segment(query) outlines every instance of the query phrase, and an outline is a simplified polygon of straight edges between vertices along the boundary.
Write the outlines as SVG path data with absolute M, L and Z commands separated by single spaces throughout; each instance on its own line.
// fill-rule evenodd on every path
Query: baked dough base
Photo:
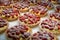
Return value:
M 0 33 L 4 32 L 8 27 L 9 26 L 5 26 L 1 28 L 0 29 Z
M 14 15 L 14 18 L 11 16 L 8 18 L 3 15 L 1 17 L 6 20 L 10 21 L 14 21 L 14 20 L 18 19 L 19 14 L 18 16 Z
M 6 32 L 5 32 L 7 40 L 13 40 L 13 39 L 8 37 L 7 34 L 7 29 Z M 28 27 L 28 31 L 26 32 L 31 33 L 32 32 L 31 28 Z M 24 39 L 23 38 L 20 38 L 20 40 L 22 40 Z M 23 40 L 27 40 L 29 38 L 27 38 Z M 21 34 L 20 33 L 20 35 L 21 35 Z M 18 39 L 17 38 L 17 40 L 18 40 Z

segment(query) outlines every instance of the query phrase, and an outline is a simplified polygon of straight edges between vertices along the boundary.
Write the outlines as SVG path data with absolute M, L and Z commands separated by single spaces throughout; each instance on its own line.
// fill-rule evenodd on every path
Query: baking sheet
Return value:
M 16 25 L 19 25 L 18 20 L 10 22 L 9 23 L 9 27 L 8 28 L 12 27 Z M 40 31 L 39 26 L 40 25 L 36 26 L 38 27 L 32 28 L 32 34 L 38 31 Z M 0 33 L 0 40 L 7 40 L 5 34 L 6 33 L 2 33 L 1 35 Z M 49 10 L 48 13 L 55 12 L 53 10 Z M 46 17 L 41 18 L 42 21 L 44 19 L 47 18 L 47 15 Z M 58 40 L 60 40 L 60 36 L 58 36 Z

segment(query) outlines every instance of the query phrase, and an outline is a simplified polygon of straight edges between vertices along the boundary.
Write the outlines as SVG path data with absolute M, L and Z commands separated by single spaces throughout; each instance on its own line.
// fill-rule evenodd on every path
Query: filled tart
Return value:
M 37 32 L 33 34 L 31 38 L 31 40 L 57 40 L 56 36 L 52 33 L 48 32 Z
M 49 9 L 52 9 L 53 8 L 53 4 L 49 1 L 43 1 L 39 4 Z
M 47 15 L 47 10 L 48 12 L 47 8 L 43 7 L 45 6 L 38 5 L 36 6 L 34 6 L 30 7 L 29 12 L 30 12 L 40 17 L 45 17 L 43 16 Z
M 55 12 L 50 14 L 50 18 L 54 20 L 60 21 L 60 13 Z
M 27 2 L 18 2 L 16 3 L 12 6 L 18 9 L 19 9 L 20 12 L 24 12 L 28 11 L 29 7 L 29 3 Z
M 30 32 L 31 30 L 28 26 L 24 25 L 17 25 L 19 26 L 15 26 L 11 28 L 7 29 L 6 33 L 7 39 L 12 40 L 25 40 L 29 39 L 30 35 Z
M 22 15 L 20 15 L 19 20 L 20 23 L 26 25 L 28 25 L 30 27 L 34 27 L 39 24 L 40 19 L 41 18 L 31 13 L 27 12 Z
M 60 0 L 47 0 L 55 4 L 60 4 Z
M 46 19 L 44 20 L 40 23 L 41 28 L 40 26 L 41 31 L 42 30 L 46 30 L 47 32 L 51 32 L 57 35 L 59 35 L 60 33 L 60 22 L 56 21 L 57 20 Z
M 10 0 L 0 0 L 0 14 L 2 10 L 8 7 L 11 7 L 12 5 L 12 1 Z
M 0 33 L 1 33 L 6 30 L 8 26 L 8 22 L 5 20 L 1 18 L 0 19 Z
M 57 6 L 56 7 L 56 12 L 60 12 L 60 5 L 59 5 Z
M 57 0 L 51 0 L 52 3 L 57 3 Z
M 16 20 L 17 19 L 19 15 L 19 11 L 15 8 L 7 8 L 1 11 L 3 12 L 0 13 L 0 17 L 5 19 L 9 21 Z
M 4 8 L 9 7 L 10 7 L 13 2 L 11 1 L 13 0 L 0 0 L 0 7 L 6 7 Z

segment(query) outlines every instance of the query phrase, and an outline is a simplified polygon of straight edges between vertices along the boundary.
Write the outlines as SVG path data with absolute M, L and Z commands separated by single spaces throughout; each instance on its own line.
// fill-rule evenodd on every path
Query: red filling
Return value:
M 7 23 L 4 19 L 0 18 L 0 28 L 8 25 L 7 24 Z
M 48 5 L 48 3 L 46 2 L 41 2 L 40 6 L 41 5 L 47 7 Z
M 50 2 L 51 0 L 46 1 L 46 0 L 43 1 L 39 4 L 45 7 L 48 7 L 53 8 L 53 4 Z
M 55 11 L 59 12 L 60 10 L 60 6 L 56 6 L 56 7 L 57 10 Z
M 58 24 L 58 28 L 60 31 L 60 21 Z
M 30 6 L 29 5 L 29 4 L 24 2 L 22 3 L 16 3 L 14 6 L 14 7 L 20 9 L 18 8 L 23 8 L 23 9 Z
M 20 16 L 19 20 L 26 23 L 28 22 L 28 24 L 34 24 L 35 23 L 37 23 L 40 20 L 40 17 L 35 16 L 34 14 L 30 14 L 29 12 L 28 14 L 24 14 L 23 16 Z M 26 20 L 26 19 L 28 19 Z M 29 20 L 27 21 L 27 20 Z
M 40 15 L 44 15 L 48 10 L 44 7 L 39 5 L 39 6 L 34 7 L 32 8 L 34 12 L 39 13 L 40 10 Z
M 53 0 L 51 1 L 55 1 L 57 0 Z
M 46 28 L 50 30 L 52 30 L 56 27 L 54 26 L 58 26 L 58 22 L 50 19 L 47 19 L 43 21 L 42 22 L 41 24 L 42 28 Z
M 0 6 L 5 5 L 6 6 L 11 4 L 11 1 L 9 0 L 0 0 Z
M 60 20 L 60 13 L 54 13 L 50 14 L 51 19 L 53 17 L 59 20 Z
M 9 38 L 18 39 L 20 38 L 20 34 L 23 34 L 28 31 L 28 27 L 24 25 L 18 25 L 20 26 L 16 26 L 11 28 L 7 30 L 7 35 Z
M 2 10 L 4 11 L 0 14 L 7 16 L 5 17 L 10 17 L 10 16 L 14 17 L 14 15 L 18 16 L 19 12 L 18 10 L 15 10 L 11 8 L 9 9 Z
M 54 39 L 54 35 L 50 33 L 44 32 L 36 32 L 38 33 L 34 33 L 32 37 L 32 40 L 53 40 Z

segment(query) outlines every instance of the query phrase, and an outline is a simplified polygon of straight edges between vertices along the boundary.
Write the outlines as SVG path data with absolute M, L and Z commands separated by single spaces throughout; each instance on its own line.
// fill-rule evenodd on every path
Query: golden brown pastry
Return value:
M 9 21 L 12 21 L 17 19 L 19 15 L 19 11 L 15 8 L 7 8 L 3 10 L 2 11 L 0 15 L 2 15 L 0 17 L 5 19 Z
M 47 8 L 43 7 L 45 6 L 38 5 L 36 6 L 30 7 L 29 12 L 30 12 L 36 15 L 36 16 L 43 17 L 47 15 L 47 10 L 48 12 Z
M 48 32 L 52 32 L 54 34 L 59 35 L 60 33 L 60 22 L 55 20 L 47 19 L 43 20 L 40 24 L 40 29 L 44 31 L 45 30 Z
M 44 31 L 46 32 L 37 32 L 32 35 L 31 40 L 57 40 L 57 37 L 52 33 L 48 32 Z
M 41 3 L 39 5 L 43 6 L 49 9 L 53 9 L 54 8 L 53 4 L 49 1 L 44 0 L 46 1 L 41 1 Z
M 0 33 L 1 33 L 7 29 L 8 27 L 8 22 L 5 20 L 1 18 L 0 19 Z
M 24 25 L 17 25 L 19 26 L 15 26 L 11 28 L 7 29 L 6 34 L 7 39 L 10 40 L 28 40 L 30 36 L 30 32 L 31 30 L 28 26 Z
M 51 17 L 49 18 L 55 20 L 60 21 L 60 13 L 56 12 L 52 13 L 49 15 Z
M 30 27 L 34 27 L 39 24 L 40 20 L 40 17 L 37 16 L 31 13 L 27 12 L 22 15 L 20 15 L 19 20 L 20 23 L 26 25 L 28 25 Z
M 29 9 L 29 3 L 27 2 L 18 2 L 14 4 L 13 7 L 19 9 L 20 12 L 27 12 Z

